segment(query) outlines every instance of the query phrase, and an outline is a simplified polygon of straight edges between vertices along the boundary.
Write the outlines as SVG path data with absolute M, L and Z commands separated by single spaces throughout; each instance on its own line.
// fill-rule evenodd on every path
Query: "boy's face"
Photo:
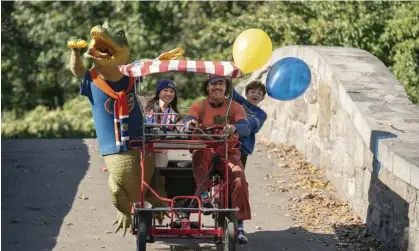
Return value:
M 256 106 L 262 101 L 264 97 L 264 93 L 263 92 L 260 88 L 255 88 L 257 89 L 250 89 L 246 94 L 246 98 L 248 102 L 255 106 Z

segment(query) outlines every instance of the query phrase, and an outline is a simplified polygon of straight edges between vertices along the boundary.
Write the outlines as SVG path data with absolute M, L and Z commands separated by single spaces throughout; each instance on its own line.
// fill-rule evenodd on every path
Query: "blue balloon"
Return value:
M 292 57 L 286 57 L 278 61 L 272 66 L 268 72 L 266 82 L 267 93 L 270 97 L 274 99 L 287 101 L 295 99 L 302 95 L 308 88 L 310 84 L 311 80 L 311 72 L 307 64 L 302 60 L 298 58 Z

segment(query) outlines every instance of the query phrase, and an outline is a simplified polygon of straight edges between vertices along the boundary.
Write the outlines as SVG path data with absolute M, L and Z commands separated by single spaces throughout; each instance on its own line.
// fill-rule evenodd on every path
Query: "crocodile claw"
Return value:
M 157 212 L 155 213 L 154 214 L 154 218 L 157 220 L 159 225 L 162 225 L 166 215 L 167 218 L 170 218 L 170 215 L 166 212 Z
M 163 212 L 156 212 L 154 216 L 154 217 L 158 222 L 159 225 L 162 225 L 163 223 L 163 219 L 164 221 L 165 216 Z
M 118 212 L 116 221 L 115 221 L 113 225 L 116 225 L 116 228 L 115 233 L 116 233 L 121 229 L 124 231 L 123 234 L 124 237 L 125 236 L 128 228 L 129 228 L 131 233 L 132 218 L 130 214 L 127 215 L 120 212 Z

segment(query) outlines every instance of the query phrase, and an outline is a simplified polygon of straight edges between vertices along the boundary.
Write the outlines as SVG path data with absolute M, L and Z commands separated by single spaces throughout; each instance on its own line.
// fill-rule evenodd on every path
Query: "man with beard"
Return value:
M 188 115 L 185 119 L 185 128 L 188 130 L 193 130 L 201 126 L 206 128 L 212 126 L 224 126 L 224 133 L 231 135 L 235 134 L 241 136 L 247 136 L 251 132 L 244 108 L 238 103 L 233 100 L 228 115 L 227 110 L 228 106 L 227 91 L 232 84 L 230 80 L 224 77 L 215 76 L 210 74 L 207 79 L 202 85 L 202 91 L 208 96 L 205 100 L 194 103 L 190 109 Z M 239 230 L 238 234 L 245 237 L 243 227 L 242 229 L 243 221 L 251 219 L 251 211 L 249 201 L 248 184 L 246 180 L 241 159 L 241 153 L 239 149 L 234 150 L 230 149 L 228 155 L 229 178 L 228 183 L 231 196 L 231 202 L 232 208 L 240 208 L 237 217 Z M 199 188 L 210 166 L 212 160 L 215 155 L 219 155 L 221 158 L 225 158 L 225 149 L 219 149 L 215 152 L 212 150 L 204 149 L 206 150 L 196 150 L 192 152 L 193 170 L 196 187 Z M 201 195 L 201 199 L 207 198 L 207 189 L 212 185 L 208 180 L 197 192 Z M 224 166 L 222 162 L 217 164 L 214 168 L 222 173 Z M 203 204 L 204 208 L 213 206 L 208 202 Z M 226 119 L 227 115 L 227 125 L 224 124 Z

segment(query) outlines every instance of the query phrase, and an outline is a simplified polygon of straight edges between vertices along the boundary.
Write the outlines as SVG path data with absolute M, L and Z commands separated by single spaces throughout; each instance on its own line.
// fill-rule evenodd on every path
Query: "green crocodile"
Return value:
M 112 201 L 118 211 L 116 223 L 116 232 L 122 228 L 124 237 L 127 229 L 131 229 L 132 224 L 131 207 L 132 203 L 137 202 L 140 195 L 140 173 L 138 152 L 134 151 L 127 151 L 121 153 L 113 154 L 104 156 L 104 160 L 109 172 L 109 178 L 108 183 Z M 130 48 L 123 29 L 117 27 L 113 27 L 105 22 L 104 24 L 95 26 L 91 29 L 89 45 L 84 55 L 84 57 L 93 61 L 92 67 L 104 80 L 108 81 L 117 82 L 123 78 L 123 74 L 119 71 L 117 66 L 129 63 L 130 57 Z M 80 51 L 86 44 L 83 40 L 77 39 L 69 42 L 69 46 L 72 50 L 69 65 L 70 69 L 74 76 L 83 79 L 88 71 L 84 66 L 81 58 Z M 164 182 L 156 172 L 154 175 L 148 173 L 144 179 L 162 196 L 167 198 L 164 186 Z M 162 203 L 148 191 L 145 198 L 154 206 L 162 206 Z M 146 158 L 146 166 L 154 166 L 154 159 L 152 155 Z M 165 216 L 160 214 L 155 217 L 161 222 Z
M 130 48 L 125 33 L 124 29 L 115 28 L 109 25 L 106 21 L 103 25 L 98 25 L 93 27 L 90 32 L 90 36 L 91 40 L 87 50 L 84 55 L 85 58 L 93 61 L 93 67 L 99 69 L 99 75 L 106 80 L 116 81 L 122 78 L 123 74 L 118 70 L 117 66 L 129 63 L 130 57 Z M 84 67 L 82 62 L 79 48 L 73 48 L 70 60 L 70 69 L 73 74 L 79 78 L 83 78 L 87 70 Z M 77 43 L 81 39 L 76 39 L 73 43 Z

